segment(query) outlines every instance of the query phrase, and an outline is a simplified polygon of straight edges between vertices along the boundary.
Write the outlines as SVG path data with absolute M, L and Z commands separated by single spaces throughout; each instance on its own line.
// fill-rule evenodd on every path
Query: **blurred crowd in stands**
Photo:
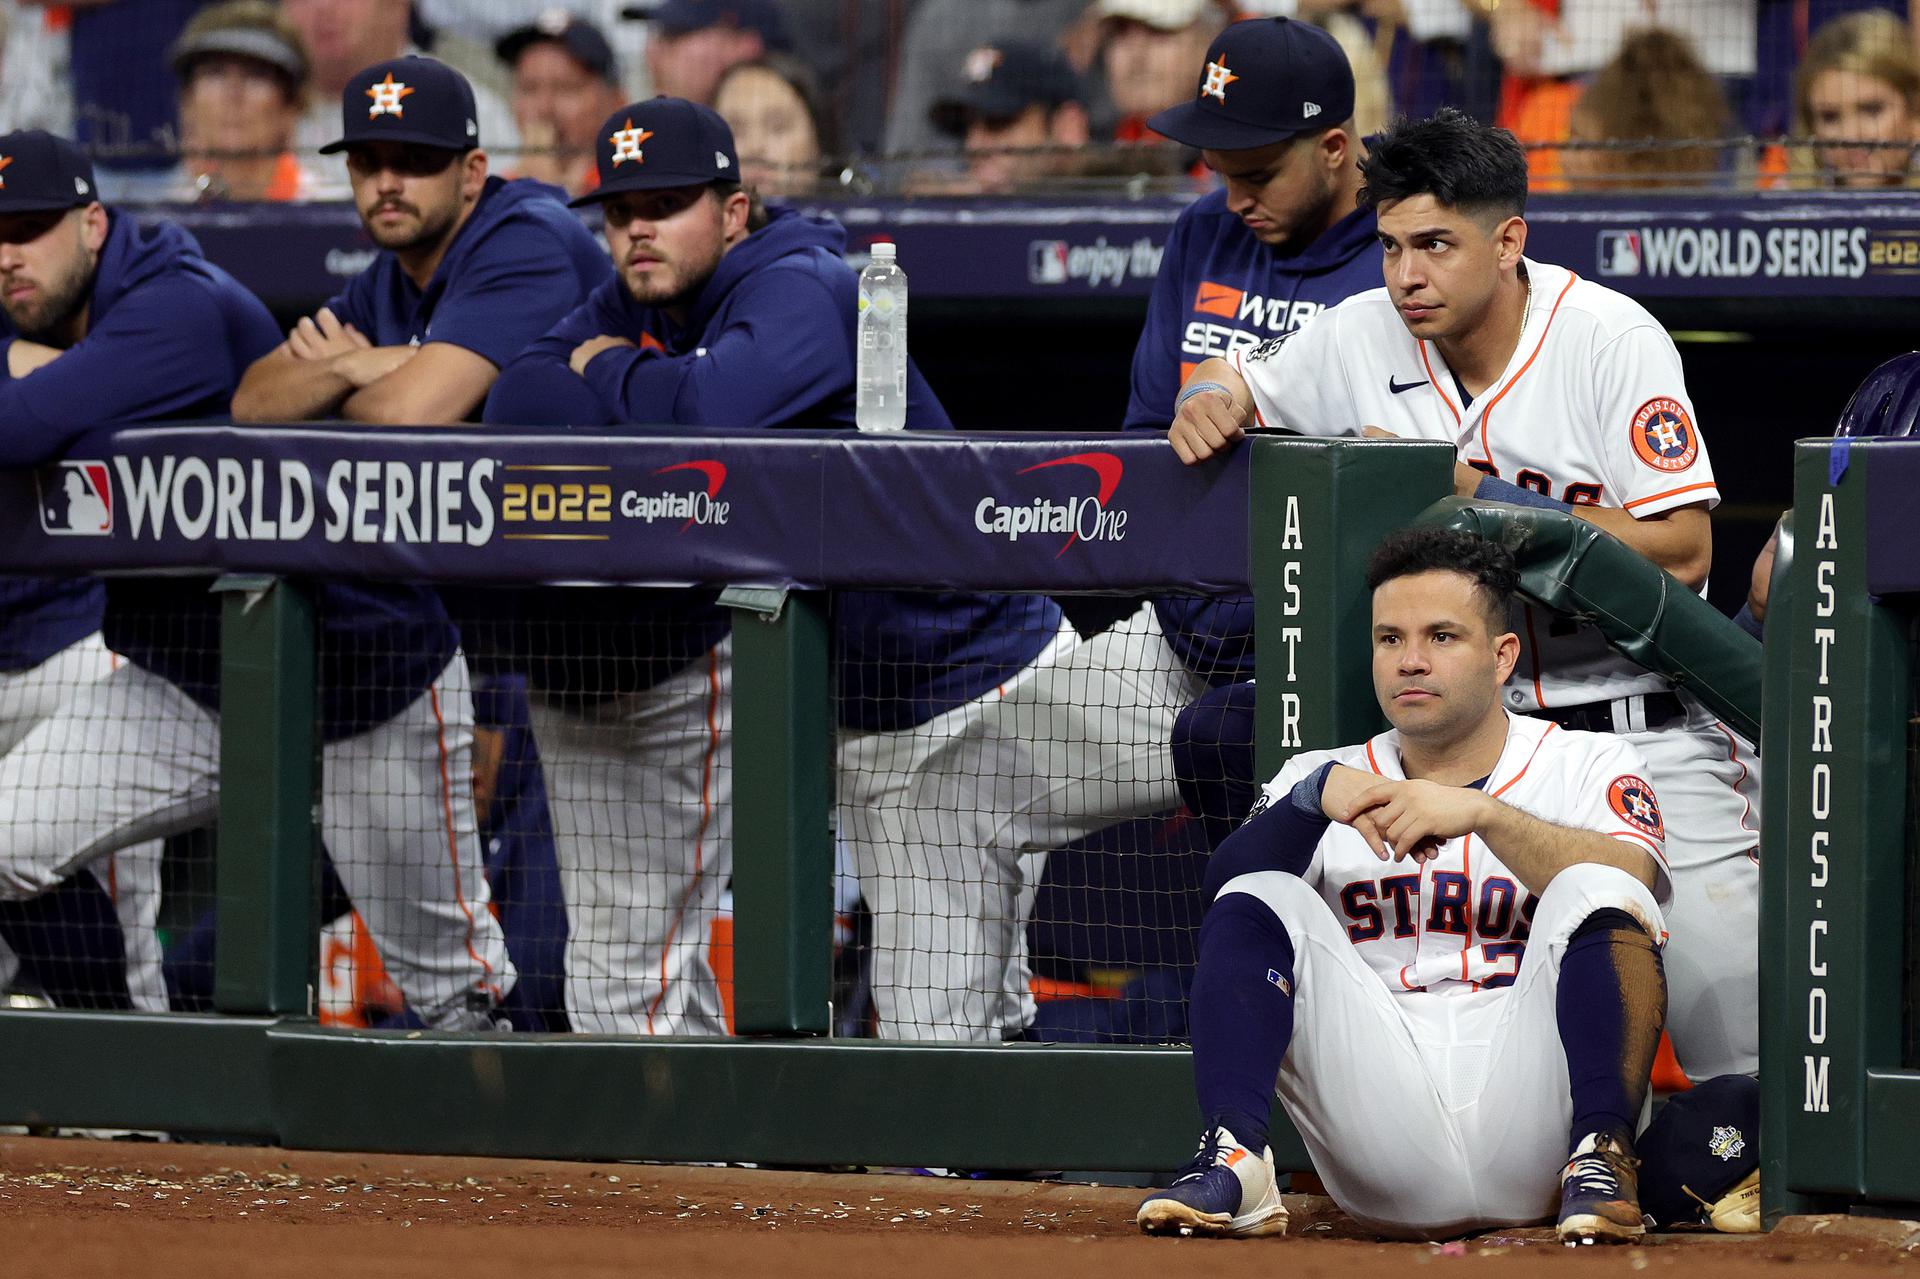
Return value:
M 337 128 L 338 94 L 353 70 L 407 51 L 430 50 L 474 81 L 481 139 L 502 172 L 546 179 L 577 193 L 593 187 L 592 132 L 614 106 L 662 93 L 713 105 L 734 127 L 747 179 L 771 196 L 806 196 L 835 188 L 938 194 L 1207 184 L 1203 158 L 1156 137 L 1143 122 L 1156 111 L 1193 95 L 1209 40 L 1234 18 L 1279 12 L 1323 25 L 1349 54 L 1358 82 L 1355 124 L 1363 136 L 1398 114 L 1424 115 L 1447 103 L 1512 129 L 1530 149 L 1538 189 L 1865 188 L 1909 185 L 1920 123 L 1920 65 L 1910 13 L 1861 0 L 681 0 L 577 0 L 545 7 L 516 0 L 0 0 L 0 130 L 43 127 L 89 145 L 108 199 L 295 200 L 341 196 L 344 176 L 314 152 Z

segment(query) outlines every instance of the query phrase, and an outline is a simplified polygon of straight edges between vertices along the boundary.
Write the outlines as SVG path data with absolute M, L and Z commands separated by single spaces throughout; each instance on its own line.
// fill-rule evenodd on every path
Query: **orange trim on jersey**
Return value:
M 1670 864 L 1662 849 L 1642 833 L 1624 830 L 1603 832 L 1610 838 L 1619 839 L 1630 838 L 1649 849 L 1664 868 Z
M 1541 351 L 1565 296 L 1579 277 L 1574 272 L 1569 272 L 1569 279 L 1556 298 L 1536 346 L 1520 369 L 1508 383 L 1497 392 L 1487 404 L 1482 414 L 1479 432 L 1483 455 L 1482 460 L 1489 466 L 1493 465 L 1488 437 L 1488 428 L 1493 410 L 1504 397 L 1530 369 Z
M 1729 742 L 1729 761 L 1739 765 L 1741 772 L 1740 778 L 1733 783 L 1733 787 L 1742 797 L 1745 805 L 1741 821 L 1743 831 L 1748 829 L 1748 819 L 1751 814 L 1752 803 L 1751 797 L 1741 788 L 1750 772 L 1747 766 L 1739 756 L 1736 737 L 1725 725 L 1716 720 L 1713 726 L 1727 737 Z
M 662 944 L 660 966 L 660 988 L 647 1009 L 647 1033 L 654 1033 L 654 1019 L 668 988 L 668 961 L 674 940 L 683 921 L 686 910 L 704 875 L 704 839 L 713 814 L 712 783 L 719 742 L 717 711 L 719 696 L 719 662 L 717 650 L 709 650 L 707 726 L 708 744 L 703 758 L 701 789 L 701 818 L 694 843 L 694 870 Z
M 1548 720 L 1547 730 L 1536 744 L 1525 763 L 1517 774 L 1493 793 L 1492 797 L 1497 799 L 1524 777 L 1547 738 L 1558 725 Z
M 1372 740 L 1370 738 L 1365 745 L 1365 751 L 1370 769 L 1375 775 L 1385 777 L 1373 752 Z
M 485 975 L 482 985 L 497 1001 L 501 994 L 492 979 L 492 968 L 476 950 L 473 943 L 474 916 L 466 901 L 461 880 L 457 830 L 452 803 L 453 797 L 444 719 L 438 694 L 438 687 L 436 683 L 429 686 L 430 705 L 436 720 L 436 732 L 443 797 L 443 812 L 456 901 L 467 922 L 467 931 L 464 944 L 469 956 Z
M 1418 349 L 1431 385 L 1453 416 L 1456 428 L 1461 424 L 1461 412 L 1446 394 L 1439 381 L 1434 375 L 1427 353 L 1425 340 L 1418 343 Z
M 1523 604 L 1528 639 L 1527 650 L 1533 671 L 1532 684 L 1537 706 L 1541 709 L 1547 709 L 1541 684 L 1541 669 L 1539 651 L 1531 606 Z
M 1634 508 L 1686 493 L 1706 489 L 1717 489 L 1717 482 L 1707 481 L 1673 489 L 1625 503 L 1623 509 L 1630 511 Z
M 1474 927 L 1474 914 L 1473 903 L 1469 894 L 1465 907 L 1467 929 L 1462 949 L 1462 979 L 1466 980 L 1466 953 L 1471 949 Z M 1472 882 L 1470 856 L 1472 833 L 1468 832 L 1463 838 L 1462 849 L 1462 873 L 1466 877 L 1470 890 Z
M 1405 976 L 1408 966 L 1402 966 L 1398 973 L 1398 979 L 1403 988 L 1412 991 L 1421 989 L 1423 988 L 1414 986 L 1407 981 Z

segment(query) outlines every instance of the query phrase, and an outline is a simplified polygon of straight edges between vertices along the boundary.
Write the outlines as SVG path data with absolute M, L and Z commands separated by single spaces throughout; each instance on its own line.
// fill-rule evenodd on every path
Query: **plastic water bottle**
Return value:
M 895 244 L 880 241 L 872 246 L 870 262 L 859 277 L 857 322 L 856 425 L 862 431 L 888 431 L 904 429 L 906 416 L 908 279 L 895 261 Z

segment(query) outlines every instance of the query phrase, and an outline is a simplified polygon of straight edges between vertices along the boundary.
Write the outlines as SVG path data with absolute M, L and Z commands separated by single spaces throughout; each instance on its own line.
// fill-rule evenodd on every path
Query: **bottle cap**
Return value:
M 896 255 L 896 245 L 890 241 L 877 241 L 871 245 L 870 253 L 872 258 L 876 260 L 894 260 Z

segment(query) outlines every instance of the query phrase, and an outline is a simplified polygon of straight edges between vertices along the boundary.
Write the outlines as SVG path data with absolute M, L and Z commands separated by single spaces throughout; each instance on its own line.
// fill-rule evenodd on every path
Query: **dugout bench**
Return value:
M 509 1156 L 1159 1171 L 1179 1164 L 1199 1124 L 1182 1047 L 1046 1045 L 946 1046 L 828 1039 L 831 714 L 824 591 L 873 587 L 1125 594 L 1253 589 L 1263 645 L 1262 768 L 1295 751 L 1369 736 L 1382 724 L 1370 690 L 1367 600 L 1360 567 L 1376 542 L 1451 491 L 1453 449 L 1441 443 L 1264 438 L 1209 467 L 1183 468 L 1158 438 L 806 435 L 625 436 L 599 432 L 512 435 L 179 427 L 94 433 L 40 473 L 0 474 L 0 524 L 13 572 L 225 572 L 217 1016 L 0 1012 L 0 1122 L 128 1127 L 249 1137 L 299 1147 Z M 401 581 L 503 581 L 734 586 L 736 713 L 735 1040 L 464 1035 L 320 1029 L 311 1021 L 316 790 L 314 617 L 300 581 L 329 573 Z M 1640 659 L 1662 662 L 1745 724 L 1757 719 L 1744 678 L 1686 658 L 1687 646 L 1719 635 L 1695 598 L 1654 583 L 1660 608 L 1600 607 L 1615 589 L 1639 600 L 1656 571 L 1587 526 L 1564 518 L 1448 502 L 1427 515 L 1494 536 L 1532 535 L 1523 588 L 1543 603 L 1615 620 L 1623 637 L 1652 635 Z M 695 455 L 726 463 L 736 521 L 713 538 L 678 536 L 671 521 L 612 521 L 604 537 L 500 523 L 497 489 L 509 467 L 583 473 L 622 492 Z M 284 477 L 427 465 L 459 465 L 473 503 L 458 540 L 406 540 L 375 512 L 288 520 Z M 58 536 L 39 514 L 70 468 L 98 468 L 118 490 L 110 537 Z M 981 502 L 1084 504 L 1109 475 L 1117 478 L 1077 535 L 1013 538 L 982 525 Z M 198 459 L 196 491 L 158 507 L 149 483 L 171 457 L 175 474 Z M 202 517 L 223 473 L 243 485 L 233 519 Z M 1306 1167 L 1297 1139 L 1282 1121 L 1273 1134 L 1281 1166 Z

